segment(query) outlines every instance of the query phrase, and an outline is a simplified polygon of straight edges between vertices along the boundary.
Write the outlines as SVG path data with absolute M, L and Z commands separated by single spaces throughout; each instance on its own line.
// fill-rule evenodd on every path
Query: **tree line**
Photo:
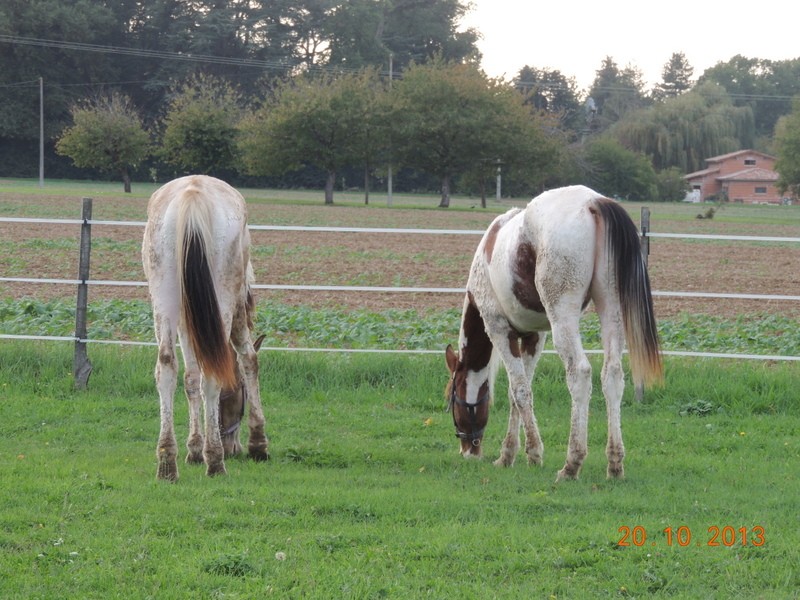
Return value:
M 611 57 L 604 57 L 589 90 L 579 90 L 574 79 L 557 71 L 526 66 L 509 82 L 489 78 L 479 69 L 478 31 L 457 28 L 469 6 L 457 0 L 306 0 L 294 1 L 118 0 L 112 3 L 83 0 L 9 0 L 0 6 L 0 135 L 0 175 L 31 176 L 39 137 L 38 78 L 45 80 L 44 108 L 49 176 L 95 176 L 109 171 L 130 185 L 131 178 L 163 179 L 187 172 L 204 172 L 235 180 L 287 186 L 324 187 L 326 202 L 332 202 L 334 189 L 357 185 L 366 193 L 394 168 L 396 190 L 440 190 L 444 206 L 453 190 L 486 196 L 500 168 L 506 193 L 528 195 L 554 185 L 583 182 L 620 197 L 673 200 L 683 196 L 683 174 L 703 168 L 705 158 L 747 147 L 778 155 L 782 187 L 795 190 L 797 109 L 791 99 L 800 93 L 800 60 L 773 61 L 736 56 L 697 77 L 681 52 L 675 52 L 664 66 L 661 83 L 647 91 L 635 66 L 619 67 Z

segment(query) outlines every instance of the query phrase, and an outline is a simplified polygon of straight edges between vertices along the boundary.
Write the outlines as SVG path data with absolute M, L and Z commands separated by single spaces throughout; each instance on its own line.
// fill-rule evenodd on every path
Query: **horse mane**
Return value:
M 191 185 L 181 194 L 177 216 L 176 260 L 178 272 L 178 284 L 181 301 L 181 317 L 185 323 L 191 347 L 204 372 L 215 377 L 223 387 L 234 388 L 237 382 L 236 361 L 224 328 L 213 278 L 209 243 L 212 238 L 211 207 L 205 196 L 197 186 Z

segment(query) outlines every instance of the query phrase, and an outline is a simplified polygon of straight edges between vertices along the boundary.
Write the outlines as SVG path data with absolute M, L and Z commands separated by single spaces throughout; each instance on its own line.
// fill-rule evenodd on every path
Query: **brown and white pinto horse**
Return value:
M 220 395 L 223 390 L 237 390 L 242 380 L 249 405 L 249 455 L 256 460 L 268 459 L 268 441 L 264 433 L 264 419 L 259 392 L 257 355 L 250 334 L 253 300 L 250 291 L 253 276 L 249 258 L 249 235 L 245 201 L 236 190 L 220 180 L 205 176 L 188 176 L 171 181 L 160 188 L 150 197 L 142 250 L 143 265 L 150 291 L 158 349 L 155 377 L 160 399 L 161 426 L 157 449 L 157 478 L 174 481 L 178 478 L 176 437 L 174 433 L 173 406 L 178 374 L 178 365 L 175 352 L 176 338 L 180 341 L 185 366 L 184 383 L 189 405 L 188 463 L 206 462 L 207 475 L 225 474 L 224 452 L 220 431 Z M 204 400 L 204 435 L 200 425 L 200 399 Z
M 508 372 L 510 413 L 507 431 L 496 466 L 512 466 L 519 447 L 520 422 L 524 428 L 528 463 L 542 464 L 543 447 L 533 410 L 532 379 L 548 330 L 552 332 L 555 348 L 565 366 L 567 385 L 572 398 L 571 429 L 565 466 L 558 472 L 558 479 L 577 479 L 587 451 L 587 423 L 592 385 L 591 366 L 582 347 L 578 322 L 589 301 L 593 302 L 600 319 L 604 359 L 601 378 L 608 414 L 607 477 L 623 477 L 624 448 L 620 424 L 620 409 L 624 380 L 621 358 L 627 339 L 633 381 L 638 385 L 662 380 L 662 365 L 648 275 L 641 251 L 636 226 L 621 205 L 581 185 L 548 191 L 533 199 L 524 210 L 515 208 L 495 219 L 479 243 L 469 274 L 460 330 L 458 354 L 448 345 L 445 357 L 451 376 L 446 392 L 463 456 L 481 456 L 481 443 L 488 418 L 499 357 Z

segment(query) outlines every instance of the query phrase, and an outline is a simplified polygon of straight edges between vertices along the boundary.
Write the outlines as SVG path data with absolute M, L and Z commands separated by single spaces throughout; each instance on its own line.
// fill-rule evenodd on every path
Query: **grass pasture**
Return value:
M 273 460 L 261 464 L 231 459 L 228 477 L 205 478 L 202 467 L 183 466 L 176 486 L 155 482 L 155 442 L 158 428 L 157 401 L 152 382 L 153 349 L 104 347 L 93 350 L 95 369 L 88 392 L 72 391 L 70 349 L 64 344 L 6 341 L 0 347 L 2 400 L 0 426 L 0 596 L 4 598 L 345 598 L 478 597 L 598 598 L 602 597 L 793 598 L 800 587 L 797 465 L 800 458 L 800 414 L 795 403 L 797 370 L 786 364 L 742 366 L 733 362 L 671 360 L 666 388 L 651 392 L 642 406 L 626 401 L 623 411 L 627 480 L 606 481 L 604 407 L 597 390 L 593 399 L 589 455 L 580 481 L 554 484 L 555 473 L 563 462 L 569 422 L 569 405 L 561 367 L 553 355 L 543 357 L 537 380 L 537 414 L 546 447 L 544 468 L 495 468 L 490 461 L 465 461 L 457 455 L 450 417 L 443 412 L 441 357 L 283 353 L 262 354 L 262 383 Z M 500 392 L 484 445 L 489 458 L 495 458 L 503 433 L 508 400 Z M 186 408 L 178 404 L 178 436 L 186 438 Z M 671 545 L 664 529 L 673 528 Z
M 451 418 L 443 409 L 446 371 L 442 354 L 410 355 L 261 351 L 261 385 L 273 460 L 259 465 L 239 458 L 228 461 L 228 476 L 208 479 L 200 468 L 179 463 L 181 479 L 175 486 L 155 481 L 158 402 L 153 375 L 155 347 L 88 344 L 94 369 L 87 391 L 73 390 L 71 343 L 0 339 L 0 599 L 367 598 L 800 598 L 800 402 L 800 362 L 666 357 L 666 386 L 648 391 L 641 405 L 627 388 L 621 421 L 627 452 L 625 481 L 605 480 L 605 414 L 596 355 L 588 456 L 579 482 L 553 483 L 565 457 L 570 415 L 562 365 L 552 353 L 542 357 L 534 386 L 536 413 L 545 446 L 545 467 L 494 468 L 509 410 L 502 373 L 484 444 L 485 460 L 468 462 L 458 456 Z M 457 338 L 460 298 L 343 294 L 318 297 L 260 292 L 255 325 L 270 347 L 438 349 Z M 259 282 L 463 286 L 475 239 L 409 242 L 405 239 L 273 237 L 254 235 L 254 264 Z M 653 239 L 650 260 L 654 289 L 799 294 L 800 247 L 782 244 Z M 667 350 L 800 356 L 800 303 L 666 300 L 657 300 L 660 335 Z M 450 211 L 435 210 L 436 198 L 397 195 L 393 209 L 376 193 L 367 208 L 358 194 L 336 194 L 336 207 L 322 207 L 321 193 L 244 190 L 255 223 L 481 229 L 512 201 L 474 210 L 475 199 L 456 198 Z M 77 218 L 82 196 L 96 197 L 94 219 L 144 220 L 143 208 L 154 185 L 136 183 L 131 198 L 121 198 L 120 184 L 0 181 L 0 216 Z M 798 237 L 800 207 L 724 206 L 711 221 L 696 219 L 700 206 L 651 204 L 653 231 Z M 50 227 L 26 230 L 0 223 L 0 275 L 74 278 L 78 243 L 73 229 Z M 0 283 L 0 333 L 70 336 L 74 323 L 74 290 Z M 147 296 L 138 288 L 90 288 L 90 340 L 153 340 Z M 140 229 L 94 230 L 92 278 L 140 280 Z M 175 430 L 182 450 L 187 431 L 187 410 L 179 388 Z M 597 318 L 587 315 L 584 332 L 588 348 L 597 348 Z

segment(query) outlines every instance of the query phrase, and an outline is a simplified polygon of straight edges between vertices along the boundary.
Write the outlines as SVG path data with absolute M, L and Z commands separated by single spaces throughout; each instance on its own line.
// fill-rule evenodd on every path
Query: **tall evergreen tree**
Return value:
M 526 104 L 541 112 L 556 116 L 561 122 L 564 128 L 576 131 L 583 126 L 583 112 L 575 79 L 567 77 L 557 70 L 541 69 L 525 66 L 518 73 L 513 82 L 516 88 L 524 94 Z
M 607 56 L 603 61 L 589 92 L 590 97 L 596 110 L 596 116 L 593 120 L 593 130 L 603 131 L 621 119 L 628 113 L 648 105 L 648 101 L 645 95 L 641 71 L 630 65 L 621 70 L 611 56 Z
M 693 83 L 692 78 L 694 70 L 682 52 L 677 52 L 672 54 L 669 60 L 664 66 L 662 70 L 662 81 L 654 88 L 654 96 L 659 100 L 675 97 L 691 89 Z

